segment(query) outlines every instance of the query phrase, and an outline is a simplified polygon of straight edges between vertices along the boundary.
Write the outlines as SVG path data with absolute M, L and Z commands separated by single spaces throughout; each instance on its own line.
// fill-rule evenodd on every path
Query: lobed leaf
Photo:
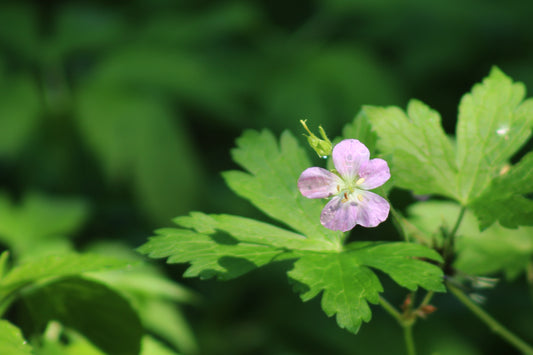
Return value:
M 442 270 L 437 266 L 418 259 L 425 258 L 436 261 L 443 261 L 435 251 L 421 245 L 401 242 L 395 243 L 374 243 L 360 242 L 347 245 L 346 250 L 341 252 L 322 253 L 310 252 L 296 253 L 300 257 L 294 264 L 294 268 L 288 272 L 289 277 L 296 281 L 305 285 L 301 294 L 302 301 L 310 300 L 323 291 L 321 303 L 323 309 L 328 316 L 336 315 L 338 325 L 356 334 L 363 321 L 368 322 L 372 316 L 368 303 L 379 303 L 379 294 L 383 289 L 379 280 L 371 268 L 379 269 L 387 274 L 400 285 L 415 291 L 420 286 L 431 291 L 444 292 L 443 277 Z

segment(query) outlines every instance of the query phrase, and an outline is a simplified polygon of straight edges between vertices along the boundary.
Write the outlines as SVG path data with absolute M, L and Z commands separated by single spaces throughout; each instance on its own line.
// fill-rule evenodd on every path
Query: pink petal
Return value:
M 359 185 L 362 189 L 368 190 L 369 189 L 373 189 L 382 185 L 389 180 L 390 176 L 390 170 L 386 161 L 382 159 L 377 158 L 369 161 L 367 163 L 362 165 L 359 171 L 359 177 L 364 178 L 364 182 Z
M 359 141 L 354 139 L 348 139 L 342 141 L 335 146 L 332 153 L 333 161 L 336 169 L 344 179 L 353 179 L 359 172 L 360 166 L 368 162 L 370 155 L 369 151 L 366 146 Z
M 356 223 L 364 227 L 375 227 L 387 219 L 390 208 L 389 202 L 382 197 L 372 192 L 359 190 L 354 192 L 354 201 L 356 198 L 359 202 L 357 206 Z M 356 196 L 360 196 L 360 199 Z
M 332 230 L 337 230 L 345 232 L 354 228 L 356 224 L 357 210 L 357 204 L 349 200 L 343 203 L 344 196 L 340 195 L 333 198 L 327 203 L 322 212 L 320 220 L 323 226 Z
M 339 192 L 338 187 L 342 181 L 339 176 L 336 175 L 325 169 L 318 167 L 312 167 L 303 171 L 298 180 L 298 188 L 302 195 L 308 198 L 327 198 Z

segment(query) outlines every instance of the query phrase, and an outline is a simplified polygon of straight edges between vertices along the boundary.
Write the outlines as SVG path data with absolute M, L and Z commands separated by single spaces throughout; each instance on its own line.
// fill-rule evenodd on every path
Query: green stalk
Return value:
M 402 315 L 398 310 L 382 297 L 380 296 L 379 301 L 384 310 L 397 320 L 398 324 L 402 327 L 404 334 L 404 338 L 406 349 L 408 355 L 416 355 L 416 351 L 412 328 L 414 324 L 414 319 L 405 319 Z
M 406 346 L 407 354 L 410 355 L 416 355 L 416 350 L 414 342 L 413 334 L 412 330 L 414 322 L 413 324 L 403 326 L 404 334 L 404 338 Z
M 525 354 L 533 355 L 533 347 L 532 347 L 502 325 L 475 303 L 459 289 L 447 282 L 448 289 L 457 297 L 457 299 L 461 302 L 494 332 L 511 345 Z

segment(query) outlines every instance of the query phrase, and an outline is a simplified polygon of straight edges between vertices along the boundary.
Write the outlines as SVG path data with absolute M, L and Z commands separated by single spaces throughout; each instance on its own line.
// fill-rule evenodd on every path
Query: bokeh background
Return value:
M 61 213 L 76 213 L 77 222 L 70 235 L 79 251 L 98 241 L 111 241 L 133 248 L 142 244 L 155 228 L 171 225 L 171 218 L 196 210 L 264 218 L 250 205 L 234 196 L 224 184 L 219 172 L 236 168 L 228 152 L 244 129 L 270 129 L 278 134 L 287 129 L 300 136 L 299 119 L 307 119 L 312 128 L 321 124 L 332 137 L 340 134 L 342 126 L 352 120 L 362 104 L 405 106 L 409 98 L 418 98 L 441 112 L 446 130 L 453 134 L 459 98 L 495 66 L 533 89 L 533 2 L 520 0 L 497 1 L 467 0 L 402 1 L 390 0 L 327 0 L 305 1 L 256 0 L 182 1 L 160 0 L 111 1 L 21 1 L 0 1 L 0 182 L 2 211 L 10 211 L 36 200 L 56 214 L 36 213 L 41 225 L 61 218 Z M 376 306 L 373 319 L 356 337 L 340 329 L 322 313 L 318 300 L 302 303 L 285 280 L 284 265 L 271 266 L 227 283 L 181 279 L 184 266 L 158 264 L 170 277 L 200 294 L 201 302 L 182 308 L 201 354 L 400 354 L 404 351 L 401 329 Z M 449 296 L 437 296 L 434 301 L 440 310 L 415 328 L 421 353 L 458 354 L 514 354 Z M 513 329 L 531 329 L 531 317 L 521 309 L 530 307 L 522 279 L 489 292 L 485 306 Z M 383 277 L 388 298 L 400 305 L 405 293 Z M 391 226 L 387 225 L 366 237 L 376 239 L 397 239 Z M 394 191 L 392 200 L 403 206 L 409 203 L 410 195 Z M 37 247 L 21 244 L 20 250 Z

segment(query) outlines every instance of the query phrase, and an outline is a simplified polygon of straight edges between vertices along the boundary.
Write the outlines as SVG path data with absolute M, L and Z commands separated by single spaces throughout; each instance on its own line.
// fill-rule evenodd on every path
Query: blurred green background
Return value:
M 96 241 L 111 240 L 135 247 L 143 243 L 155 228 L 171 225 L 171 218 L 196 210 L 230 213 L 262 218 L 252 206 L 231 194 L 222 181 L 220 171 L 236 168 L 228 151 L 244 129 L 292 130 L 297 136 L 303 132 L 297 120 L 307 118 L 311 128 L 321 124 L 331 136 L 339 135 L 343 125 L 351 121 L 362 104 L 405 106 L 409 98 L 419 98 L 441 113 L 446 130 L 453 133 L 459 98 L 489 72 L 491 65 L 498 65 L 505 73 L 533 88 L 533 2 L 519 0 L 501 1 L 464 0 L 406 1 L 383 0 L 249 1 L 182 1 L 160 0 L 113 1 L 1 1 L 0 6 L 0 181 L 3 203 L 12 206 L 23 205 L 29 196 L 40 195 L 44 206 L 62 206 L 57 213 L 78 214 L 80 228 L 73 233 L 78 249 Z M 228 283 L 180 279 L 184 266 L 166 266 L 168 275 L 202 294 L 202 303 L 186 308 L 186 317 L 195 334 L 202 354 L 401 354 L 404 350 L 400 328 L 376 306 L 373 321 L 355 337 L 339 328 L 321 312 L 318 299 L 303 305 L 291 290 L 282 271 L 288 264 L 272 266 Z M 440 310 L 415 328 L 421 353 L 458 354 L 514 354 L 451 298 L 441 295 L 434 299 Z M 531 329 L 531 320 L 519 310 L 529 306 L 522 280 L 496 289 L 488 295 L 487 308 L 517 329 Z M 375 239 L 396 239 L 390 224 L 364 236 Z M 406 294 L 384 279 L 388 297 L 398 305 Z M 404 207 L 411 197 L 395 191 L 392 201 Z

